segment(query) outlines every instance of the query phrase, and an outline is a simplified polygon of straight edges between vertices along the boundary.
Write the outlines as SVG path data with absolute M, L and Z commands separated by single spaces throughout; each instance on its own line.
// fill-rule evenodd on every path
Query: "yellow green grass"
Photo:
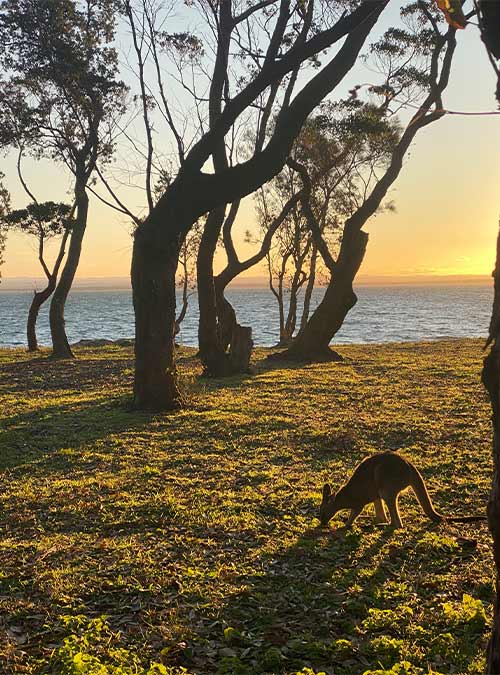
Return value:
M 257 351 L 255 375 L 204 381 L 192 352 L 182 350 L 179 360 L 181 379 L 188 396 L 188 408 L 174 414 L 151 415 L 128 411 L 133 356 L 127 348 L 80 349 L 74 362 L 56 363 L 18 351 L 0 350 L 0 640 L 0 672 L 102 675 L 304 673 L 482 673 L 493 597 L 493 566 L 486 525 L 431 525 L 410 493 L 401 500 L 405 531 L 376 526 L 367 510 L 350 533 L 335 533 L 343 518 L 339 515 L 328 532 L 318 532 L 316 516 L 323 482 L 341 483 L 362 457 L 379 450 L 399 449 L 422 470 L 437 509 L 448 515 L 484 511 L 491 475 L 489 406 L 480 382 L 481 341 L 465 340 L 399 345 L 342 347 L 344 363 L 268 368 Z

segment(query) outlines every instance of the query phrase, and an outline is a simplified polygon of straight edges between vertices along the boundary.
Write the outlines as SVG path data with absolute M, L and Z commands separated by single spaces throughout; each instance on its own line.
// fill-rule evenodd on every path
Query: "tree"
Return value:
M 304 228 L 299 208 L 295 206 L 290 216 L 279 229 L 275 237 L 275 241 L 267 256 L 269 283 L 270 289 L 277 301 L 279 313 L 279 347 L 286 347 L 290 343 L 296 328 L 298 301 L 299 293 L 308 279 L 307 264 L 312 252 L 312 240 L 309 229 Z M 285 316 L 285 296 L 288 296 L 288 309 Z
M 300 195 L 277 230 L 272 243 L 266 255 L 269 283 L 269 287 L 278 304 L 279 316 L 279 346 L 284 347 L 288 345 L 295 331 L 299 293 L 308 278 L 307 268 L 312 246 L 311 233 L 301 217 Z M 290 167 L 287 168 L 262 188 L 257 195 L 257 209 L 261 230 L 264 236 L 272 229 L 276 220 L 275 213 L 283 209 L 290 199 L 302 190 L 300 179 Z M 288 296 L 288 310 L 285 312 L 285 300 Z
M 54 358 L 73 357 L 65 332 L 64 315 L 65 304 L 78 266 L 88 216 L 89 200 L 87 192 L 98 158 L 105 160 L 111 156 L 114 142 L 113 131 L 116 119 L 123 111 L 125 86 L 116 79 L 118 62 L 113 43 L 117 2 L 113 0 L 1 0 L 0 5 L 0 38 L 4 47 L 1 59 L 8 80 L 3 83 L 1 94 L 2 114 L 8 120 L 2 125 L 10 129 L 9 143 L 17 147 L 20 152 L 29 151 L 36 158 L 48 158 L 64 165 L 72 174 L 76 213 L 69 239 L 68 253 L 51 301 L 50 320 Z
M 489 395 L 492 409 L 493 437 L 493 456 L 494 468 L 491 489 L 487 507 L 488 522 L 493 540 L 493 551 L 496 570 L 496 594 L 492 632 L 488 648 L 488 660 L 487 671 L 488 675 L 493 675 L 500 670 L 500 232 L 497 239 L 496 267 L 493 273 L 494 283 L 494 297 L 487 346 L 491 345 L 490 350 L 484 361 L 482 373 L 482 381 Z
M 450 26 L 446 32 L 441 32 L 439 18 L 424 5 L 418 5 L 419 9 L 410 6 L 410 10 L 403 10 L 403 15 L 421 11 L 420 28 L 418 22 L 412 31 L 388 31 L 383 40 L 374 46 L 386 64 L 386 71 L 390 76 L 383 86 L 373 89 L 384 98 L 380 111 L 388 110 L 394 101 L 398 106 L 399 91 L 409 91 L 412 98 L 419 89 L 427 93 L 403 131 L 393 150 L 385 171 L 376 181 L 364 200 L 344 223 L 342 240 L 337 258 L 333 259 L 323 241 L 313 213 L 308 207 L 307 199 L 302 202 L 324 262 L 331 276 L 323 298 L 300 333 L 288 349 L 275 358 L 303 361 L 319 361 L 337 359 L 338 355 L 329 348 L 330 342 L 342 325 L 348 313 L 358 300 L 353 289 L 353 283 L 364 257 L 369 235 L 362 229 L 366 222 L 380 207 L 389 189 L 400 173 L 405 155 L 419 130 L 444 117 L 442 95 L 447 86 L 456 42 L 456 29 Z M 413 49 L 417 55 L 428 58 L 428 67 L 423 71 L 408 65 L 408 49 Z M 305 184 L 311 184 L 306 172 L 301 169 Z
M 132 265 L 132 280 L 136 327 L 134 401 L 136 407 L 170 409 L 181 404 L 173 356 L 173 339 L 175 315 L 175 272 L 182 242 L 194 223 L 204 214 L 218 210 L 209 226 L 214 229 L 222 227 L 226 204 L 231 204 L 251 193 L 280 171 L 287 158 L 294 140 L 308 116 L 324 97 L 338 85 L 353 66 L 366 39 L 389 0 L 346 3 L 340 16 L 331 14 L 331 3 L 292 3 L 286 0 L 266 0 L 245 6 L 229 1 L 222 3 L 207 3 L 203 5 L 216 19 L 216 53 L 211 75 L 211 89 L 209 94 L 210 124 L 185 155 L 178 173 L 147 218 L 138 227 L 135 235 Z M 225 141 L 237 123 L 244 125 L 255 106 L 264 114 L 269 109 L 264 103 L 270 96 L 276 100 L 274 111 L 277 121 L 271 134 L 263 137 L 251 158 L 231 166 L 225 166 Z M 246 35 L 265 42 L 252 51 L 255 67 L 244 78 L 240 69 L 231 67 L 229 62 L 234 52 L 229 48 Z M 297 77 L 301 66 L 341 41 L 342 45 L 329 60 L 305 81 Z M 203 167 L 208 160 L 213 160 L 214 173 L 203 172 Z M 216 331 L 216 319 L 212 316 L 209 320 Z M 343 3 L 334 3 L 337 10 Z
M 27 333 L 28 351 L 36 351 L 38 347 L 36 332 L 36 323 L 41 306 L 51 295 L 56 287 L 59 270 L 65 253 L 65 246 L 73 224 L 73 207 L 63 203 L 45 202 L 41 203 L 33 202 L 23 209 L 13 210 L 4 217 L 3 221 L 7 229 L 17 229 L 36 240 L 39 261 L 47 280 L 47 285 L 40 291 L 35 291 L 29 311 L 27 322 Z M 45 244 L 49 240 L 57 237 L 61 239 L 54 262 L 50 269 L 45 257 Z
M 324 246 L 332 257 L 338 248 L 341 235 L 341 224 L 363 200 L 376 173 L 386 164 L 398 135 L 398 125 L 372 105 L 349 100 L 321 105 L 318 114 L 307 122 L 293 149 L 288 168 L 260 190 L 259 220 L 265 229 L 276 204 L 281 204 L 300 192 L 300 198 L 275 236 L 275 244 L 267 255 L 271 289 L 278 302 L 280 319 L 280 345 L 289 346 L 296 328 L 299 304 L 298 297 L 300 291 L 305 288 L 300 329 L 304 329 L 308 320 L 312 295 L 318 272 L 323 275 L 324 267 L 318 259 L 319 252 L 317 238 L 311 228 L 303 203 L 313 212 Z M 288 297 L 288 307 L 285 318 L 284 298 Z M 307 175 L 307 189 L 304 188 L 303 170 Z

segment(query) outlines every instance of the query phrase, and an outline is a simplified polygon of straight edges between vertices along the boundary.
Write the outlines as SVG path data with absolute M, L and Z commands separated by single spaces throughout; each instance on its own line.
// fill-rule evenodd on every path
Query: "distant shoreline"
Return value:
M 485 275 L 470 275 L 464 276 L 454 275 L 439 276 L 377 277 L 360 277 L 355 283 L 355 287 L 375 287 L 380 288 L 397 287 L 450 286 L 488 286 L 493 287 L 492 277 Z M 72 292 L 108 292 L 131 291 L 130 279 L 124 278 L 94 278 L 75 280 Z M 18 292 L 32 292 L 45 286 L 45 280 L 28 278 L 7 278 L 0 281 L 0 293 Z M 251 291 L 268 290 L 268 282 L 255 278 L 247 281 L 242 280 L 229 286 L 229 290 L 240 291 Z M 326 288 L 320 285 L 315 288 Z

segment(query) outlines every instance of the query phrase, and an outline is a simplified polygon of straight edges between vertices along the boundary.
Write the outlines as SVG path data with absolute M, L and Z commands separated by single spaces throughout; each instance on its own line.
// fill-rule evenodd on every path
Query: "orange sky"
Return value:
M 496 235 L 500 210 L 500 116 L 482 117 L 448 116 L 418 134 L 402 172 L 389 197 L 395 201 L 396 212 L 379 214 L 365 228 L 371 233 L 368 249 L 361 271 L 363 277 L 381 276 L 398 277 L 459 274 L 469 275 L 490 274 L 493 267 Z M 79 270 L 78 277 L 126 277 L 129 272 L 132 244 L 128 220 L 94 200 L 91 205 L 90 219 Z M 493 74 L 474 27 L 459 34 L 460 44 L 445 102 L 446 108 L 462 110 L 495 110 Z M 10 235 L 2 274 L 5 279 L 16 277 L 40 277 L 40 272 L 34 249 L 23 235 Z M 69 185 L 65 176 L 47 164 L 26 163 L 25 174 L 41 199 L 65 199 L 65 191 Z M 243 242 L 243 233 L 254 226 L 252 201 L 250 197 L 244 203 L 237 221 L 237 240 L 242 257 L 253 249 Z M 22 207 L 26 201 L 14 178 L 14 160 L 9 156 L 2 165 L 12 192 L 14 207 Z M 250 270 L 248 274 L 254 277 L 265 272 L 262 267 Z M 353 72 L 345 87 L 355 84 L 357 75 Z M 220 253 L 217 266 L 223 264 Z

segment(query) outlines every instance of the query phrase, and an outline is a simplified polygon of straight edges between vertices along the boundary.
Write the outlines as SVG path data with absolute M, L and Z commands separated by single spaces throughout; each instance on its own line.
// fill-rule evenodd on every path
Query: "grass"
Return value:
M 491 475 L 489 406 L 480 382 L 481 344 L 477 339 L 414 344 L 342 347 L 344 363 L 268 369 L 258 351 L 255 375 L 224 380 L 201 380 L 198 362 L 187 349 L 181 352 L 179 366 L 183 385 L 189 392 L 189 408 L 175 414 L 150 415 L 128 411 L 133 361 L 128 348 L 81 349 L 75 362 L 56 363 L 18 351 L 0 350 L 0 672 L 78 675 L 283 674 L 482 673 L 493 599 L 493 564 L 487 525 L 431 525 L 411 494 L 402 498 L 403 532 L 377 526 L 367 510 L 350 533 L 339 533 L 340 514 L 327 532 L 315 528 L 322 484 L 327 480 L 338 486 L 362 457 L 379 450 L 401 450 L 423 473 L 437 509 L 448 515 L 484 511 Z

